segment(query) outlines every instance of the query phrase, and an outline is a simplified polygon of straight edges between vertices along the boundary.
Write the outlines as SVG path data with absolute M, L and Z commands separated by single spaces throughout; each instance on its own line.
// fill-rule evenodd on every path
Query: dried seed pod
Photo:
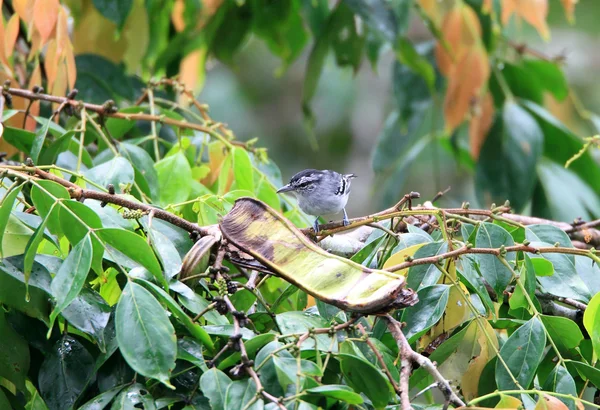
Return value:
M 213 236 L 209 235 L 203 237 L 197 241 L 183 259 L 182 267 L 179 276 L 179 280 L 182 280 L 188 277 L 199 274 L 204 273 L 208 267 L 210 252 L 213 246 L 218 240 Z M 197 282 L 197 280 L 191 282 L 189 285 L 193 288 Z

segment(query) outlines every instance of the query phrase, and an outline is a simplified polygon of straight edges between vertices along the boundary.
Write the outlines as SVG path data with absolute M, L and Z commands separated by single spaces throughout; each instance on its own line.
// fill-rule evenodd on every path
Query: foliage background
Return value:
M 237 197 L 250 193 L 281 210 L 300 227 L 308 222 L 289 199 L 280 203 L 273 191 L 286 176 L 311 165 L 359 173 L 350 212 L 365 215 L 397 201 L 404 191 L 415 190 L 430 198 L 449 184 L 454 188 L 441 199 L 446 206 L 460 206 L 463 201 L 485 208 L 509 200 L 517 212 L 568 222 L 598 218 L 600 184 L 597 147 L 600 122 L 594 67 L 597 9 L 593 1 L 497 0 L 373 0 L 321 1 L 65 0 L 4 0 L 0 78 L 20 87 L 62 96 L 77 87 L 77 100 L 126 107 L 137 101 L 153 116 L 156 106 L 178 98 L 178 109 L 211 134 L 210 160 L 194 151 L 206 141 L 187 127 L 102 118 L 100 108 L 84 113 L 82 122 L 62 115 L 59 126 L 47 120 L 58 107 L 4 91 L 3 102 L 11 95 L 14 110 L 3 110 L 3 147 L 9 159 L 23 162 L 26 156 L 78 184 L 103 190 L 107 183 L 203 225 L 215 223 Z M 25 347 L 1 358 L 28 358 L 17 364 L 40 378 L 4 372 L 12 407 L 43 408 L 37 389 L 51 409 L 66 401 L 47 386 L 66 373 L 64 392 L 70 404 L 96 398 L 117 408 L 140 403 L 148 408 L 158 404 L 145 397 L 149 390 L 162 406 L 203 408 L 209 395 L 213 408 L 234 408 L 240 402 L 261 405 L 248 377 L 233 386 L 228 375 L 207 368 L 198 339 L 214 358 L 210 344 L 235 347 L 236 317 L 203 312 L 213 297 L 227 293 L 218 277 L 193 297 L 178 281 L 167 295 L 167 277 L 176 273 L 191 243 L 183 233 L 148 226 L 147 218 L 129 214 L 139 225 L 122 220 L 114 207 L 89 209 L 68 197 L 74 194 L 48 181 L 38 182 L 24 174 L 27 185 L 5 186 L 1 223 L 21 224 L 25 232 L 11 232 L 1 268 L 5 289 L 0 301 L 17 310 L 0 319 L 3 332 L 16 341 L 23 332 L 34 353 L 30 364 Z M 409 324 L 404 333 L 419 351 L 441 339 L 443 348 L 436 350 L 443 370 L 474 404 L 536 407 L 536 401 L 526 394 L 513 399 L 492 390 L 522 387 L 553 392 L 566 402 L 545 403 L 552 408 L 576 407 L 575 394 L 591 402 L 598 383 L 598 268 L 585 257 L 595 260 L 593 233 L 575 245 L 557 226 L 541 225 L 526 228 L 492 213 L 490 223 L 461 219 L 460 232 L 410 230 L 399 244 L 389 233 L 374 235 L 352 260 L 376 268 L 389 268 L 411 258 L 435 257 L 454 244 L 497 249 L 497 256 L 460 257 L 460 262 L 405 270 L 410 287 L 419 291 L 421 304 L 396 316 Z M 262 370 L 268 394 L 287 395 L 291 406 L 336 406 L 336 400 L 378 408 L 398 401 L 371 352 L 379 351 L 398 377 L 397 348 L 382 327 L 364 321 L 377 348 L 368 350 L 354 328 L 329 369 L 322 362 L 318 338 L 303 354 L 289 345 L 278 354 L 270 334 L 242 334 L 255 355 L 270 362 Z M 236 306 L 252 311 L 260 333 L 288 324 L 279 334 L 303 335 L 309 328 L 344 322 L 348 316 L 321 303 L 305 314 L 306 294 L 274 277 L 260 290 L 277 317 L 258 309 L 257 294 L 241 291 L 232 296 Z M 135 349 L 144 332 L 119 340 L 119 335 L 140 330 L 126 326 L 123 318 L 135 315 L 136 296 L 142 302 L 139 324 L 154 318 L 159 325 L 152 336 L 162 341 L 149 366 Z M 212 109 L 211 118 L 204 116 L 204 106 L 190 104 L 188 90 L 157 80 L 177 76 Z M 530 257 L 526 242 L 565 253 L 555 258 Z M 549 311 L 545 299 L 571 303 L 569 320 Z M 269 149 L 270 162 L 254 143 L 230 142 L 232 130 L 242 142 L 256 137 Z M 116 303 L 116 337 L 110 338 L 109 312 Z M 425 374 L 414 372 L 411 387 L 426 387 Z M 234 354 L 218 364 L 229 371 L 240 359 Z M 176 347 L 179 358 L 176 381 L 169 380 Z M 183 119 L 175 110 L 160 109 L 170 122 Z M 86 308 L 102 319 L 102 326 L 87 322 Z M 171 381 L 186 395 L 168 395 Z M 11 177 L 31 169 L 6 167 Z M 130 383 L 135 370 L 145 385 Z M 372 374 L 375 385 L 355 375 Z M 215 126 L 213 120 L 228 122 L 229 128 Z M 525 246 L 506 255 L 505 247 Z M 33 203 L 37 216 L 24 212 Z M 191 324 L 189 314 L 203 314 Z M 281 389 L 295 383 L 295 393 Z M 121 354 L 102 356 L 118 347 Z M 152 342 L 139 343 L 150 352 Z M 110 389 L 125 382 L 125 390 Z M 427 393 L 428 402 L 441 401 Z M 50 317 L 48 298 L 55 307 Z M 88 408 L 103 408 L 91 401 Z

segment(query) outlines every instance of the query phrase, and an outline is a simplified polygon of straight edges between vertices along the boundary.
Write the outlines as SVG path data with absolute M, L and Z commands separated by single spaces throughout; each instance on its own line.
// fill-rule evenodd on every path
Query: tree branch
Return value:
M 401 353 L 403 360 L 408 360 L 424 368 L 438 383 L 438 387 L 446 398 L 447 402 L 456 406 L 465 406 L 465 404 L 454 392 L 451 387 L 449 382 L 441 375 L 432 361 L 413 350 L 402 332 L 400 323 L 396 321 L 393 317 L 387 314 L 384 317 L 388 324 L 388 328 L 395 340 Z M 407 405 L 403 402 L 403 409 L 407 409 L 411 406 L 405 407 Z

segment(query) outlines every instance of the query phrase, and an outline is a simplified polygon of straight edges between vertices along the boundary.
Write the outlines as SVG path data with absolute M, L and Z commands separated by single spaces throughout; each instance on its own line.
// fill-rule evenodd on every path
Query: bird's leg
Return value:
M 343 220 L 343 224 L 344 226 L 348 226 L 350 223 L 348 219 L 348 218 L 345 208 L 343 208 L 343 213 L 344 215 Z
M 317 217 L 314 222 L 313 228 L 315 232 L 315 234 L 319 232 L 319 217 Z

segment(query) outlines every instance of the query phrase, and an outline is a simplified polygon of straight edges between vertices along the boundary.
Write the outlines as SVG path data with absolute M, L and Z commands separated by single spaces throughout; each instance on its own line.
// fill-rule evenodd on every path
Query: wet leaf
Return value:
M 391 385 L 387 379 L 380 370 L 369 362 L 359 357 L 348 354 L 339 354 L 338 356 L 341 363 L 341 371 L 349 385 L 356 391 L 363 393 L 370 399 L 375 408 L 383 408 L 388 404 L 391 397 Z
M 200 381 L 200 389 L 205 396 L 209 398 L 211 407 L 214 410 L 224 410 L 227 390 L 232 382 L 230 378 L 224 373 L 216 368 L 212 368 L 201 376 Z
M 0 376 L 14 384 L 21 391 L 25 391 L 25 384 L 30 365 L 30 354 L 28 344 L 11 326 L 6 319 L 4 311 L 0 308 L 0 334 L 2 334 L 2 338 L 0 338 Z
M 510 269 L 506 266 L 494 255 L 478 254 L 475 258 L 479 264 L 480 271 L 487 282 L 493 288 L 497 295 L 502 295 L 506 287 L 511 280 L 512 276 Z M 484 223 L 479 226 L 476 238 L 476 247 L 487 248 L 498 248 L 501 246 L 513 246 L 514 242 L 510 234 L 504 229 L 496 225 L 489 223 Z M 506 256 L 507 261 L 514 261 L 515 257 L 515 253 L 508 253 Z
M 412 342 L 438 322 L 442 316 L 446 308 L 449 295 L 450 287 L 446 285 L 436 285 L 422 288 L 418 293 L 419 302 L 415 305 L 405 309 L 401 321 L 406 322 L 406 326 L 403 330 L 409 342 Z

